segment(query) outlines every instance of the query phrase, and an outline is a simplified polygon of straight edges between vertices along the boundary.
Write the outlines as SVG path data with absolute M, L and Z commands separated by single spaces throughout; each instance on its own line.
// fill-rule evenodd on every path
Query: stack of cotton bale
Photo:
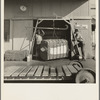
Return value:
M 6 50 L 4 57 L 5 57 L 5 61 L 24 61 L 22 60 L 26 59 L 27 55 L 28 57 L 29 51 L 27 50 L 20 51 L 18 50 L 8 50 L 7 52 Z

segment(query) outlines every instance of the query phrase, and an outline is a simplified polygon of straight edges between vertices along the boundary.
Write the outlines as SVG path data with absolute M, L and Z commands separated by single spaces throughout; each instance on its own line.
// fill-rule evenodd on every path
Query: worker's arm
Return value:
M 77 37 L 77 41 L 80 42 L 84 41 L 83 40 L 83 39 L 80 33 L 79 33 Z
M 42 30 L 42 35 L 45 35 L 45 33 L 42 29 L 41 32 Z

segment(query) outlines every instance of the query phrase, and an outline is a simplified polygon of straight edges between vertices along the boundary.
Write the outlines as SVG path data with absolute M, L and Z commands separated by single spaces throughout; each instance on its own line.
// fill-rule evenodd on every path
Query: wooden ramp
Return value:
M 76 65 L 77 66 L 67 65 L 57 66 L 57 67 L 55 66 L 41 65 L 38 65 L 34 66 L 9 66 L 5 68 L 4 73 L 4 82 L 34 82 L 32 83 L 37 82 L 53 82 L 51 81 L 56 82 L 67 82 L 67 80 L 69 80 L 73 78 L 73 74 L 74 75 L 81 69 L 80 67 Z

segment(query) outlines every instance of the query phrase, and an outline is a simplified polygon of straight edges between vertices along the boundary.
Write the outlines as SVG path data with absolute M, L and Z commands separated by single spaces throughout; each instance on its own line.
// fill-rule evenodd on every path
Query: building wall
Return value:
M 65 16 L 74 17 L 76 16 L 79 17 L 89 16 L 89 10 L 88 5 L 89 5 L 87 0 L 5 0 L 5 19 L 18 18 L 24 18 L 22 17 L 26 18 L 43 17 L 54 17 L 56 15 L 63 17 Z M 21 11 L 20 8 L 21 5 L 25 5 L 27 8 L 28 9 L 24 12 Z
M 90 16 L 93 18 L 97 17 L 96 16 L 96 1 L 98 0 L 90 0 Z
M 18 21 L 13 21 L 13 25 L 14 29 L 13 34 L 13 49 L 16 50 L 22 50 L 26 49 L 29 50 L 30 49 L 29 45 L 31 40 L 32 35 L 32 31 L 33 29 L 32 28 L 28 28 L 28 27 L 32 27 L 33 25 L 33 20 L 16 20 Z
M 82 36 L 85 43 L 85 51 L 86 55 L 85 53 L 86 57 L 87 58 L 91 58 L 93 56 L 92 51 L 92 38 L 91 33 L 92 35 L 91 30 L 91 20 L 85 20 L 87 19 L 83 20 L 80 20 L 78 19 L 74 21 L 78 22 L 77 23 L 77 25 L 76 25 L 80 32 Z

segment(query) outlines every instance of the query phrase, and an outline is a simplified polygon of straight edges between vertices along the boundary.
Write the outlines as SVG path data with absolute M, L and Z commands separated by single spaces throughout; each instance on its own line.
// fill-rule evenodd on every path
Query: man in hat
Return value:
M 75 44 L 79 46 L 77 47 L 81 47 L 82 57 L 82 59 L 86 60 L 84 59 L 86 59 L 85 56 L 85 44 L 83 39 L 78 29 L 75 29 L 74 36 L 75 40 L 76 40 Z M 80 56 L 80 55 L 79 54 L 79 56 Z

